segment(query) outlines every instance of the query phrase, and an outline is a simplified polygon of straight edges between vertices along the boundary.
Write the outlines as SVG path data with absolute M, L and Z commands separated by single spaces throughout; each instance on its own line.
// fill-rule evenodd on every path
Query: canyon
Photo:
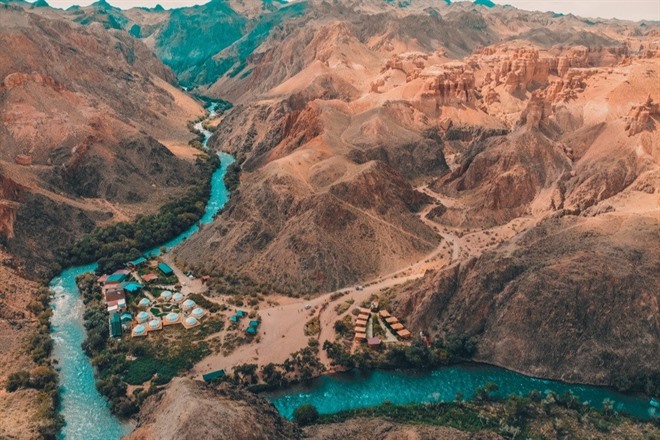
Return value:
M 116 8 L 103 1 L 62 11 L 14 0 L 0 4 L 0 45 L 17 49 L 0 53 L 0 233 L 4 258 L 0 275 L 20 286 L 8 304 L 30 303 L 38 280 L 51 274 L 63 249 L 94 227 L 134 219 L 183 194 L 197 177 L 188 123 L 205 114 L 198 97 L 232 104 L 215 120 L 209 147 L 234 155 L 241 169 L 229 203 L 217 217 L 174 251 L 173 259 L 187 270 L 210 275 L 218 295 L 228 288 L 227 278 L 242 280 L 268 296 L 308 297 L 315 305 L 333 292 L 364 284 L 367 290 L 351 294 L 361 301 L 393 291 L 392 310 L 414 334 L 422 332 L 435 339 L 471 338 L 475 345 L 474 360 L 535 376 L 658 394 L 660 379 L 660 140 L 660 25 L 652 21 L 589 20 L 576 16 L 428 0 L 386 2 L 377 0 L 280 2 L 214 0 L 204 5 L 176 9 Z M 1 318 L 9 330 L 0 357 L 18 357 L 11 368 L 30 362 L 17 355 L 30 316 Z M 132 438 L 150 438 L 164 422 L 155 398 Z M 232 391 L 192 390 L 196 385 L 175 381 L 168 393 L 205 393 L 199 404 L 230 399 Z M 275 424 L 282 439 L 301 433 L 264 406 L 257 414 Z M 158 405 L 171 407 L 167 413 L 187 411 L 166 395 Z M 322 320 L 330 329 L 336 316 L 331 312 Z M 333 340 L 324 331 L 318 341 Z

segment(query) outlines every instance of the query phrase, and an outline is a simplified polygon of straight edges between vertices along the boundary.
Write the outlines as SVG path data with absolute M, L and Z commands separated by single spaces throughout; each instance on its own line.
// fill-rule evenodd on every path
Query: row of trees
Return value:
M 596 410 L 588 404 L 580 402 L 574 394 L 567 392 L 560 395 L 550 392 L 544 394 L 535 390 L 526 395 L 512 394 L 507 397 L 498 398 L 493 394 L 499 389 L 495 383 L 490 382 L 475 390 L 473 401 L 467 402 L 458 394 L 454 402 L 446 402 L 400 405 L 396 405 L 386 402 L 379 406 L 345 411 L 328 415 L 320 415 L 315 407 L 307 402 L 294 410 L 293 417 L 294 421 L 302 426 L 318 423 L 333 423 L 359 417 L 371 418 L 376 417 L 403 423 L 447 426 L 473 432 L 485 430 L 496 432 L 506 438 L 536 438 L 535 434 L 542 431 L 551 437 L 553 431 L 557 438 L 581 438 L 580 429 L 590 433 L 596 432 L 609 433 L 614 427 L 631 420 L 613 411 L 612 401 L 603 401 L 603 410 Z
M 348 369 L 355 368 L 406 369 L 424 369 L 435 368 L 471 358 L 474 353 L 475 347 L 473 340 L 466 337 L 458 337 L 450 340 L 445 344 L 442 340 L 438 340 L 429 347 L 420 339 L 415 339 L 411 345 L 395 345 L 381 353 L 370 351 L 359 351 L 353 354 L 349 353 L 344 343 L 326 341 L 323 346 L 331 360 L 333 365 L 341 366 Z M 340 334 L 351 331 L 343 321 L 336 321 L 335 330 Z

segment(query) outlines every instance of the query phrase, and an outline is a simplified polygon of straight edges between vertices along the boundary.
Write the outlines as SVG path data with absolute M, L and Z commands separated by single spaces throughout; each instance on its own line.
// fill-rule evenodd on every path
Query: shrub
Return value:
M 304 331 L 305 336 L 315 336 L 319 334 L 320 334 L 321 329 L 320 322 L 320 318 L 319 316 L 315 316 L 305 324 Z
M 293 416 L 293 420 L 298 424 L 302 426 L 306 426 L 312 424 L 318 420 L 319 416 L 318 409 L 317 411 L 316 407 L 310 404 L 304 404 L 297 407 L 294 411 Z
M 21 388 L 29 386 L 30 382 L 30 372 L 23 370 L 22 370 L 9 374 L 5 383 L 5 389 L 9 392 L 13 392 Z

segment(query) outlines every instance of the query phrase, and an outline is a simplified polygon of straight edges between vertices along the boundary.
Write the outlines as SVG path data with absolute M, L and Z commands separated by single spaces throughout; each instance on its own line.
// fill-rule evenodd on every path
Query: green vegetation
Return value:
M 312 424 L 318 420 L 319 416 L 318 410 L 313 405 L 309 404 L 304 404 L 297 407 L 294 411 L 293 416 L 293 420 L 298 424 L 302 426 L 306 426 Z
M 319 346 L 319 341 L 311 337 L 308 341 L 308 346 L 296 352 L 292 353 L 288 359 L 286 359 L 282 365 L 285 371 L 289 373 L 297 380 L 307 380 L 319 374 L 324 371 L 324 367 L 318 358 Z
M 381 326 L 380 321 L 375 315 L 372 319 L 373 333 L 374 336 L 383 339 L 387 338 L 386 337 L 386 333 L 385 329 Z
M 219 165 L 219 158 L 215 155 L 209 155 L 204 158 L 198 158 L 196 162 L 200 177 L 198 183 L 191 188 L 182 199 L 164 204 L 155 215 L 138 216 L 133 223 L 120 222 L 109 226 L 96 228 L 73 245 L 71 249 L 61 258 L 65 265 L 77 265 L 97 261 L 99 265 L 99 273 L 109 272 L 123 266 L 125 262 L 140 256 L 142 252 L 167 241 L 175 237 L 196 223 L 204 213 L 206 202 L 210 195 L 212 173 Z
M 44 286 L 38 290 L 34 299 L 28 304 L 27 309 L 36 315 L 36 327 L 26 340 L 26 351 L 37 366 L 29 370 L 20 370 L 9 374 L 4 385 L 6 392 L 12 392 L 26 388 L 39 390 L 37 418 L 43 421 L 38 428 L 39 435 L 45 439 L 55 439 L 63 424 L 63 420 L 57 411 L 60 403 L 57 384 L 58 376 L 50 361 L 50 357 L 53 346 L 53 342 L 50 336 L 50 319 L 52 315 L 52 311 L 49 306 L 50 292 L 48 288 Z
M 237 189 L 240 182 L 240 178 L 241 166 L 242 162 L 236 161 L 230 165 L 227 169 L 224 180 L 225 185 L 230 192 L 234 192 Z
M 353 333 L 353 322 L 350 316 L 347 315 L 343 318 L 335 322 L 334 327 L 336 334 L 342 338 L 347 339 L 351 337 Z
M 204 295 L 196 293 L 189 295 L 189 299 L 191 299 L 199 306 L 205 309 L 211 313 L 214 313 L 226 309 L 226 306 L 222 306 L 218 304 L 207 299 Z
M 87 337 L 83 344 L 83 349 L 91 359 L 96 370 L 97 388 L 110 402 L 112 412 L 122 418 L 129 417 L 137 412 L 144 399 L 158 390 L 158 386 L 166 384 L 175 376 L 190 369 L 193 365 L 211 352 L 207 343 L 202 340 L 212 332 L 222 328 L 222 322 L 210 319 L 203 325 L 190 330 L 185 330 L 179 326 L 173 327 L 151 335 L 148 340 L 127 337 L 120 339 L 110 339 L 108 335 L 108 315 L 102 300 L 101 291 L 96 282 L 97 278 L 92 274 L 84 274 L 76 280 L 86 306 L 84 314 L 84 323 L 87 333 Z M 151 387 L 145 392 L 127 395 L 128 385 L 141 385 L 151 380 Z M 172 337 L 173 331 L 178 333 Z
M 473 353 L 474 345 L 470 338 L 457 338 L 450 341 L 446 347 L 440 340 L 428 347 L 422 340 L 416 340 L 410 345 L 392 345 L 384 352 L 360 351 L 352 354 L 347 351 L 345 342 L 334 342 L 326 341 L 323 346 L 332 361 L 332 365 L 337 365 L 346 368 L 414 369 L 431 369 L 469 359 Z M 349 322 L 339 321 L 335 322 L 335 331 L 342 336 L 351 334 L 350 317 Z
M 395 423 L 433 425 L 451 427 L 469 432 L 490 431 L 509 439 L 520 438 L 534 439 L 555 438 L 595 438 L 593 433 L 602 433 L 598 438 L 606 438 L 608 434 L 620 428 L 626 433 L 625 438 L 655 438 L 660 432 L 660 424 L 657 420 L 642 422 L 615 413 L 609 408 L 599 411 L 586 404 L 580 403 L 576 397 L 570 393 L 559 395 L 550 392 L 544 398 L 539 391 L 534 391 L 525 396 L 513 394 L 504 399 L 492 400 L 475 399 L 471 402 L 430 403 L 405 405 L 393 405 L 388 402 L 376 407 L 344 411 L 329 415 L 321 415 L 316 422 L 321 424 L 342 422 L 354 418 L 381 418 Z M 488 388 L 494 389 L 498 387 L 494 384 Z M 640 435 L 633 434 L 636 430 Z
M 56 391 L 57 387 L 57 374 L 53 369 L 46 366 L 39 366 L 30 371 L 21 370 L 10 374 L 7 379 L 5 385 L 5 389 L 9 392 L 13 392 L 21 388 L 30 388 L 48 392 Z
M 346 312 L 351 306 L 354 302 L 353 298 L 348 300 L 342 303 L 336 305 L 334 309 L 336 313 L 340 315 Z
M 311 319 L 305 324 L 304 331 L 305 336 L 315 336 L 319 335 L 321 330 L 320 318 L 319 316 L 315 316 Z

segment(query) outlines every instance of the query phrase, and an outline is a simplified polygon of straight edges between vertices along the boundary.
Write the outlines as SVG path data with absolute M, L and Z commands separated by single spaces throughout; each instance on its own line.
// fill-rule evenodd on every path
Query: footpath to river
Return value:
M 58 366 L 61 400 L 60 413 L 64 418 L 65 424 L 58 438 L 74 440 L 116 440 L 129 433 L 134 426 L 122 422 L 111 414 L 108 402 L 96 389 L 93 366 L 81 347 L 86 336 L 83 324 L 84 305 L 75 281 L 77 276 L 97 270 L 97 263 L 87 265 L 67 268 L 51 281 L 50 286 L 53 296 L 51 306 L 53 313 L 51 320 L 51 335 L 54 341 L 53 356 Z M 235 160 L 231 155 L 220 153 L 221 165 L 213 174 L 211 180 L 211 193 L 203 215 L 200 220 L 200 224 L 209 224 L 229 199 L 229 192 L 224 183 L 224 178 L 228 168 Z M 160 254 L 160 247 L 172 249 L 199 230 L 200 225 L 196 224 L 175 238 L 145 253 L 154 256 Z M 211 135 L 200 123 L 195 127 L 204 133 L 204 149 Z M 216 105 L 209 107 L 210 117 L 214 117 Z

